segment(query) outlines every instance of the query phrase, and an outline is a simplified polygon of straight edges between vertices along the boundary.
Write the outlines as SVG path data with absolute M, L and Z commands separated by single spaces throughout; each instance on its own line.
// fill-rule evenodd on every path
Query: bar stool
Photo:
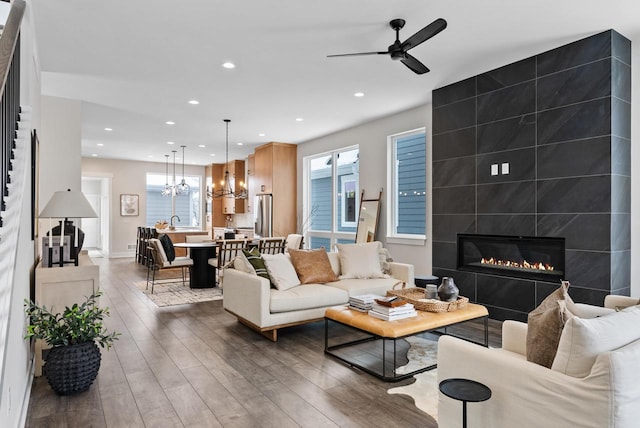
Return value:
M 136 248 L 135 261 L 138 263 L 142 263 L 143 246 L 142 235 L 142 231 L 143 227 L 138 226 L 140 227 L 137 227 L 137 233 Z

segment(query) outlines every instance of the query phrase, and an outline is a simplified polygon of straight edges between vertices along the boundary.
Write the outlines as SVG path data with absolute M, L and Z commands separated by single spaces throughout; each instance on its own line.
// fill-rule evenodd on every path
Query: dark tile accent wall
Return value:
M 492 318 L 526 320 L 528 313 L 556 288 L 559 284 L 456 271 L 456 238 L 459 233 L 562 237 L 566 238 L 566 279 L 572 283 L 571 294 L 575 301 L 601 305 L 606 294 L 630 294 L 630 158 L 631 42 L 612 29 L 433 91 L 433 274 L 440 276 L 453 276 L 462 294 L 488 307 Z M 491 166 L 497 164 L 500 172 L 503 163 L 509 163 L 509 174 L 491 175 Z

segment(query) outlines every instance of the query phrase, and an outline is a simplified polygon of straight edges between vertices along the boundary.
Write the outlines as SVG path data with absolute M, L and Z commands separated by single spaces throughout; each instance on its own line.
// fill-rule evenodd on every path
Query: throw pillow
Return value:
M 381 269 L 378 251 L 380 244 L 376 242 L 359 244 L 336 244 L 341 266 L 341 279 L 356 278 L 382 278 L 386 277 Z
M 637 327 L 640 322 L 640 308 L 635 307 L 625 311 L 615 312 L 609 315 L 588 319 L 582 319 L 578 317 L 571 318 L 564 327 L 557 349 L 557 354 L 553 362 L 551 369 L 573 377 L 582 378 L 589 375 L 598 355 L 605 352 L 612 351 L 640 339 L 640 332 Z
M 566 305 L 566 308 L 571 314 L 580 318 L 593 318 L 601 316 L 608 315 L 616 311 L 610 308 L 579 303 L 575 303 L 568 293 L 569 283 L 568 281 L 563 281 L 563 285 L 567 285 L 563 289 L 563 294 Z
M 289 253 L 291 261 L 300 280 L 300 284 L 320 283 L 324 283 L 337 281 L 338 279 L 332 268 L 325 249 L 321 248 L 313 250 L 301 250 L 289 249 Z
M 382 273 L 386 275 L 391 275 L 390 263 L 394 260 L 391 258 L 389 250 L 383 247 L 380 247 L 378 251 Z
M 540 305 L 528 314 L 528 325 L 526 341 L 526 356 L 528 361 L 550 368 L 554 360 L 564 325 L 565 319 L 563 308 L 558 302 L 563 301 L 568 285 L 563 284 L 561 287 L 552 293 L 543 300 Z
M 159 236 L 159 239 L 162 245 L 166 255 L 167 259 L 170 263 L 175 260 L 175 250 L 173 244 L 171 240 L 167 234 L 163 234 Z
M 243 252 L 239 252 L 235 258 L 234 257 L 233 265 L 235 269 L 249 274 L 256 275 L 256 271 Z
M 286 254 L 278 253 L 280 254 L 263 254 L 263 258 L 268 272 L 272 282 L 278 290 L 287 290 L 301 284 L 299 280 L 293 265 Z
M 257 275 L 269 280 L 272 285 L 273 285 L 264 261 L 259 252 L 258 248 L 253 248 L 250 250 L 243 249 L 242 252 L 254 269 Z

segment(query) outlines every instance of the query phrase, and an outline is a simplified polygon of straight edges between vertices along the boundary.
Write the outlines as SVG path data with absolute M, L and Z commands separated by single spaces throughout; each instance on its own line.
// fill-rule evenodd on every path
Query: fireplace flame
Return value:
M 554 271 L 554 266 L 540 262 L 531 263 L 525 260 L 521 262 L 506 260 L 502 260 L 491 257 L 487 259 L 482 257 L 481 264 L 486 264 L 496 266 L 526 269 L 544 271 Z

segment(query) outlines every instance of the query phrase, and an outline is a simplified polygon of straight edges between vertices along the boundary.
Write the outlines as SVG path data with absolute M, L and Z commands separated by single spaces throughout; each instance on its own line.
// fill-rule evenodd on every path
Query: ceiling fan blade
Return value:
M 407 53 L 405 58 L 401 60 L 402 63 L 417 74 L 422 74 L 426 73 L 430 71 L 428 67 L 427 67 L 414 57 Z
M 446 20 L 439 18 L 434 21 L 422 29 L 417 32 L 402 43 L 401 46 L 402 50 L 406 51 L 415 47 L 442 31 L 446 28 L 447 24 Z
M 363 52 L 359 53 L 339 54 L 327 55 L 327 57 L 335 57 L 354 56 L 375 55 L 377 55 L 389 54 L 389 52 L 388 51 L 384 51 L 382 52 Z

